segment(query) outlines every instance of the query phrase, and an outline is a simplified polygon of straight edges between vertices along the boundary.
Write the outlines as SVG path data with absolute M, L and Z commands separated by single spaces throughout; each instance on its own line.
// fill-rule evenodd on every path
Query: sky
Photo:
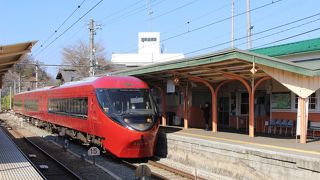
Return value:
M 186 57 L 195 56 L 210 53 L 230 47 L 231 31 L 231 0 L 128 0 L 122 1 L 114 0 L 14 0 L 0 0 L 0 23 L 0 45 L 6 45 L 36 40 L 38 41 L 30 54 L 33 58 L 46 64 L 58 65 L 62 63 L 62 48 L 75 45 L 81 41 L 89 43 L 89 32 L 88 25 L 90 18 L 94 19 L 95 23 L 101 25 L 101 29 L 96 30 L 95 41 L 100 43 L 105 49 L 105 57 L 110 60 L 112 53 L 136 53 L 138 45 L 138 32 L 146 32 L 151 31 L 160 32 L 160 39 L 165 53 L 184 53 Z M 251 0 L 252 49 L 320 37 L 319 23 L 320 19 L 320 0 Z M 248 49 L 246 42 L 246 0 L 234 0 L 235 4 L 234 12 L 235 16 L 234 21 L 235 47 L 241 49 Z M 58 72 L 58 67 L 45 67 L 53 79 Z

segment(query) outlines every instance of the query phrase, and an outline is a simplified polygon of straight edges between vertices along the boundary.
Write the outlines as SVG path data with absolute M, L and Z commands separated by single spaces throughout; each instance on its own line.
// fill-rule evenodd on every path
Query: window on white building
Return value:
M 310 95 L 309 98 L 309 109 L 316 109 L 317 100 L 316 95 L 316 93 L 314 93 Z M 298 107 L 298 97 L 299 96 L 295 95 L 295 109 L 299 108 Z
M 275 92 L 273 93 L 272 94 L 272 101 L 271 106 L 272 104 L 272 109 L 291 109 L 291 93 L 289 92 Z

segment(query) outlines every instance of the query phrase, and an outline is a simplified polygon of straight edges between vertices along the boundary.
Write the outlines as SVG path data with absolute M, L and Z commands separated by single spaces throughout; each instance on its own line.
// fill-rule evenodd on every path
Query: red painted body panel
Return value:
M 100 108 L 95 92 L 96 88 L 123 88 L 127 89 L 131 88 L 142 89 L 147 89 L 149 88 L 145 82 L 133 77 L 126 77 L 106 76 L 108 77 L 95 78 L 95 79 L 77 83 L 72 83 L 58 87 L 30 92 L 21 93 L 14 96 L 14 101 L 21 100 L 22 102 L 22 109 L 14 108 L 14 112 L 21 114 L 43 120 L 55 124 L 86 133 L 104 138 L 102 141 L 103 147 L 118 157 L 127 158 L 132 158 L 149 157 L 153 156 L 156 137 L 159 126 L 158 121 L 150 130 L 141 132 L 130 129 L 120 125 L 109 118 Z M 57 114 L 48 113 L 48 99 L 53 98 L 78 98 L 80 97 L 88 97 L 88 114 L 87 119 L 79 118 Z M 24 103 L 26 99 L 37 99 L 39 104 L 39 112 L 34 112 L 26 111 L 24 107 Z M 143 137 L 143 142 L 141 142 L 141 137 Z

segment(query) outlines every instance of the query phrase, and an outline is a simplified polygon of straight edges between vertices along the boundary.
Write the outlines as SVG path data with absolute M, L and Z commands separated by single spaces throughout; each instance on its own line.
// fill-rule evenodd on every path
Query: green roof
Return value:
M 201 65 L 220 62 L 232 59 L 239 59 L 250 63 L 254 60 L 257 65 L 259 64 L 275 68 L 308 76 L 320 76 L 320 69 L 302 66 L 296 63 L 288 61 L 284 61 L 280 59 L 258 54 L 252 52 L 244 51 L 237 49 L 229 49 L 227 50 L 219 51 L 215 53 L 189 58 L 182 59 L 160 63 L 148 65 L 140 67 L 123 70 L 121 71 L 111 72 L 110 75 L 137 75 L 155 72 L 177 69 L 179 68 L 194 67 Z
M 250 50 L 250 51 L 255 53 L 269 56 L 274 57 L 286 56 L 287 55 L 300 54 L 310 52 L 320 51 L 320 38 L 314 38 L 316 39 L 312 39 L 301 41 L 285 44 L 279 45 L 263 48 L 256 49 Z

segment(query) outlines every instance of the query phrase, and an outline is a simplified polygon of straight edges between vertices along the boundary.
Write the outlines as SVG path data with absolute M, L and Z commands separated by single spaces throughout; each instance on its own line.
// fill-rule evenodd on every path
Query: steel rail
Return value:
M 63 164 L 48 153 L 40 147 L 26 137 L 22 136 L 24 140 L 40 151 L 48 157 L 58 164 L 69 173 L 76 178 L 80 180 L 82 180 L 82 178 L 76 174 L 70 169 Z

